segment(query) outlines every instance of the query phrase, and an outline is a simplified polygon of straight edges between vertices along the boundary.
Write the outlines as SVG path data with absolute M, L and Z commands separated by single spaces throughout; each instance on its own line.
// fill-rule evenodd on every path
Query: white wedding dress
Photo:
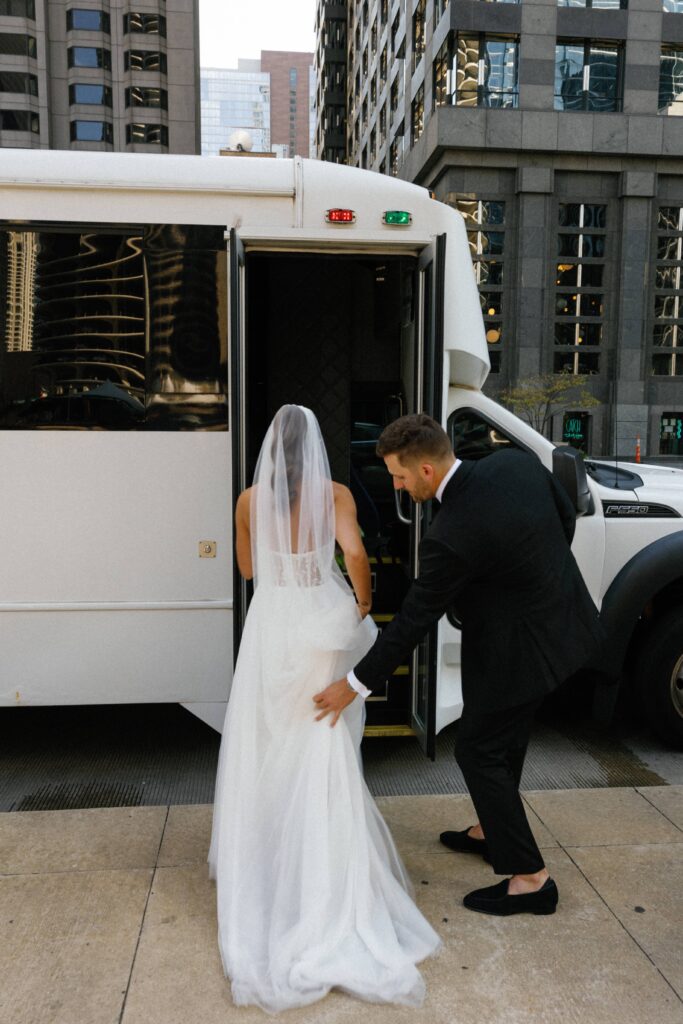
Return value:
M 315 416 L 300 407 L 285 406 L 275 419 L 263 445 L 252 496 L 252 544 L 257 584 L 243 633 L 223 734 L 216 787 L 209 865 L 217 884 L 219 947 L 235 1004 L 257 1004 L 269 1013 L 311 1003 L 337 987 L 368 1001 L 420 1005 L 425 986 L 416 964 L 438 948 L 439 938 L 412 901 L 410 883 L 390 834 L 364 782 L 359 751 L 364 719 L 364 702 L 355 698 L 333 729 L 328 718 L 316 723 L 312 696 L 353 667 L 375 640 L 376 627 L 369 617 L 361 621 L 355 600 L 334 562 L 334 511 L 328 465 Z M 281 421 L 286 410 L 295 410 L 304 468 L 294 489 L 298 502 L 299 526 L 294 542 L 287 517 L 293 499 L 288 460 L 293 444 Z M 287 500 L 278 494 L 283 478 L 291 491 Z

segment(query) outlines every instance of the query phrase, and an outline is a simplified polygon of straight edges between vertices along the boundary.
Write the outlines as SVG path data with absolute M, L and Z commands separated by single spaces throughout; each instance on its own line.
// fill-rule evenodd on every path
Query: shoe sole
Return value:
M 491 909 L 487 909 L 469 906 L 463 903 L 466 909 L 475 912 L 485 914 L 489 916 L 513 916 L 524 913 L 532 914 L 536 916 L 547 916 L 555 913 L 557 908 L 556 906 L 550 908 L 526 909 L 523 908 L 518 910 L 506 911 Z

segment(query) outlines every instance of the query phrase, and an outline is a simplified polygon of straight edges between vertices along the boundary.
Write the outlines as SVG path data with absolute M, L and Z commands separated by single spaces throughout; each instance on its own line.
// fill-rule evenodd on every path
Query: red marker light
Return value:
M 335 208 L 326 211 L 325 219 L 329 223 L 350 224 L 355 222 L 356 219 L 354 211 L 349 209 Z

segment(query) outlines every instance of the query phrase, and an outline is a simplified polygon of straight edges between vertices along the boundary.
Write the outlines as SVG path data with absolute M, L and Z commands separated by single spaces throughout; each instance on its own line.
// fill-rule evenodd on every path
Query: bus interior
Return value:
M 409 586 L 415 541 L 382 459 L 374 452 L 381 429 L 398 416 L 415 410 L 418 372 L 416 352 L 416 257 L 393 255 L 339 255 L 256 252 L 245 255 L 246 392 L 243 428 L 247 439 L 247 478 L 252 477 L 260 445 L 272 416 L 283 403 L 297 403 L 311 408 L 319 420 L 329 457 L 332 477 L 350 488 L 357 506 L 358 519 L 371 566 L 373 594 L 372 615 L 380 629 L 394 617 Z M 367 733 L 409 733 L 412 665 L 406 664 L 368 702 Z

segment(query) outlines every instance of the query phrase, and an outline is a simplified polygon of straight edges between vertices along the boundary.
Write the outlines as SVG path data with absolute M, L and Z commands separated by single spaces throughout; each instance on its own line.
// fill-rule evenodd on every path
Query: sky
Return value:
M 238 58 L 259 58 L 261 49 L 304 51 L 313 52 L 315 47 L 314 23 L 316 7 L 316 0 L 199 0 L 200 20 L 200 67 L 236 68 Z

